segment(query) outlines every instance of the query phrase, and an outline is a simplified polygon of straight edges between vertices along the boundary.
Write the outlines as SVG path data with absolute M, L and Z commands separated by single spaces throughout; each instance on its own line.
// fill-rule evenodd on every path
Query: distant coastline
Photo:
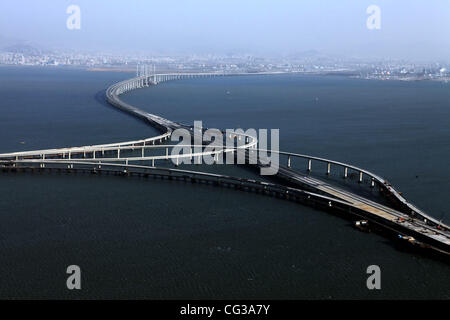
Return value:
M 334 71 L 328 70 L 326 71 L 302 71 L 280 72 L 273 72 L 273 74 L 280 74 L 278 73 L 320 76 L 341 76 L 354 79 L 386 81 L 403 81 L 408 82 L 429 81 L 446 83 L 450 82 L 450 77 L 447 76 L 443 77 L 434 77 L 412 76 L 398 76 L 394 75 L 386 76 L 374 76 L 360 75 L 357 71 L 347 70 Z M 84 70 L 90 72 L 108 72 L 131 73 L 136 72 L 136 68 L 127 66 L 111 67 L 99 67 L 77 66 L 63 66 L 49 65 L 45 66 L 27 65 L 12 65 L 0 64 L 0 68 L 11 67 L 25 68 L 29 67 L 34 68 L 43 68 L 65 69 Z M 160 72 L 171 72 L 176 73 L 180 70 L 157 70 Z M 188 70 L 191 72 L 205 72 L 202 70 Z M 249 74 L 253 74 L 255 72 L 248 72 Z
M 99 67 L 88 67 L 84 69 L 87 71 L 94 72 L 133 72 L 137 71 L 136 70 L 136 68 L 117 68 Z

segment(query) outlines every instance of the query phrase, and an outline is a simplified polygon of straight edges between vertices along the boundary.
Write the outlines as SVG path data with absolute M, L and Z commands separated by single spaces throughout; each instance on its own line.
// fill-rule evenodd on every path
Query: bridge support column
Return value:
M 142 158 L 144 158 L 145 154 L 144 150 L 145 150 L 143 146 L 142 149 Z M 145 144 L 145 143 L 144 142 L 144 144 Z
M 168 153 L 168 148 L 164 149 L 166 150 L 166 158 L 168 161 L 169 151 Z
M 155 167 L 155 161 L 156 160 L 152 159 L 152 165 L 150 166 Z
M 347 178 L 348 176 L 348 169 L 346 166 L 344 169 L 344 178 Z
M 312 168 L 312 161 L 310 158 L 308 161 L 308 171 L 311 172 Z
M 292 167 L 291 166 L 291 158 L 292 157 L 288 156 L 287 165 L 288 168 Z
M 359 175 L 359 182 L 360 184 L 363 180 L 363 172 L 360 172 Z
M 375 184 L 375 182 L 374 178 L 371 178 L 371 188 L 374 188 Z
M 328 163 L 327 166 L 327 173 L 325 174 L 330 175 L 331 169 L 331 163 Z

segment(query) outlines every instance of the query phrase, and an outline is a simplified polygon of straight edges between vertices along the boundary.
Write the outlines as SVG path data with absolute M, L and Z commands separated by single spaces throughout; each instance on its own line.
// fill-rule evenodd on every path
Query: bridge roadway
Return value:
M 405 235 L 414 234 L 419 241 L 433 248 L 449 254 L 450 242 L 449 227 L 420 210 L 408 202 L 386 181 L 380 177 L 360 168 L 327 159 L 284 152 L 279 153 L 288 156 L 288 167 L 281 166 L 277 176 L 303 188 L 306 187 L 314 191 L 310 195 L 319 196 L 319 194 L 341 204 L 346 204 L 351 210 L 365 213 L 364 217 L 376 223 L 392 228 Z M 92 152 L 94 159 L 96 152 L 113 149 L 118 151 L 118 158 L 95 159 L 97 165 L 111 165 L 103 161 L 126 161 L 124 166 L 129 166 L 128 161 L 139 161 L 152 159 L 152 157 L 120 158 L 120 150 L 125 148 L 132 149 L 141 144 L 143 156 L 147 142 L 154 144 L 169 138 L 173 130 L 180 128 L 191 128 L 183 125 L 143 111 L 122 101 L 118 96 L 129 91 L 157 84 L 164 81 L 201 76 L 223 76 L 223 74 L 167 74 L 138 77 L 123 81 L 113 85 L 106 90 L 106 97 L 109 103 L 120 109 L 144 120 L 164 132 L 162 136 L 135 141 L 102 145 L 57 149 L 43 150 L 5 154 L 0 154 L 0 163 L 17 163 L 40 162 L 42 168 L 45 163 L 52 164 L 59 162 L 66 163 L 73 168 L 74 163 L 78 164 L 83 163 L 76 159 L 70 159 L 70 151 L 81 153 Z M 311 161 L 327 162 L 328 166 L 327 174 L 330 174 L 330 165 L 339 166 L 345 168 L 345 177 L 347 177 L 348 169 L 359 172 L 361 183 L 363 175 L 370 176 L 372 188 L 375 183 L 389 196 L 401 204 L 400 211 L 375 202 L 343 189 L 327 183 L 321 180 L 295 171 L 290 168 L 291 157 L 298 157 L 308 159 L 308 169 L 311 170 Z M 257 141 L 252 140 L 245 146 L 249 149 L 255 149 Z M 61 155 L 60 159 L 48 159 L 42 154 Z M 65 152 L 69 153 L 69 161 L 65 157 Z M 194 154 L 188 154 L 183 157 L 192 157 Z M 29 158 L 37 155 L 41 156 L 37 158 Z
M 136 175 L 146 177 L 151 176 L 183 181 L 211 183 L 218 186 L 233 187 L 238 190 L 259 192 L 263 194 L 301 203 L 322 209 L 345 212 L 355 217 L 366 219 L 373 225 L 387 230 L 391 233 L 414 236 L 414 240 L 407 239 L 408 243 L 415 244 L 421 247 L 431 249 L 447 256 L 449 255 L 449 247 L 448 234 L 443 231 L 436 230 L 427 225 L 411 219 L 405 214 L 323 182 L 320 180 L 309 177 L 303 177 L 294 173 L 289 175 L 303 184 L 314 185 L 327 194 L 323 194 L 309 191 L 304 189 L 257 180 L 189 170 L 131 164 L 94 162 L 95 159 L 85 159 L 75 162 L 65 159 L 54 159 L 38 160 L 23 160 L 18 163 L 22 164 L 16 167 L 10 166 L 3 167 L 2 171 L 19 171 L 52 170 L 72 172 L 85 171 L 98 174 L 114 172 L 123 175 Z M 33 165 L 40 162 L 46 163 L 46 167 L 34 167 Z M 401 224 L 398 219 L 405 219 Z
M 306 174 L 302 174 L 286 167 L 281 166 L 278 175 L 286 180 L 298 185 L 303 189 L 313 190 L 315 194 L 320 193 L 335 200 L 339 199 L 345 201 L 348 206 L 362 210 L 375 216 L 384 219 L 393 223 L 398 223 L 408 227 L 418 232 L 427 233 L 430 237 L 450 245 L 448 238 L 448 232 L 436 228 L 418 219 L 414 219 L 402 212 L 380 204 L 338 187 Z M 14 161 L 14 165 L 46 164 L 47 165 L 68 163 L 70 169 L 74 169 L 73 164 L 79 165 L 88 162 L 97 165 L 99 169 L 103 166 L 111 165 L 118 162 L 123 163 L 124 168 L 128 168 L 129 163 L 150 161 L 153 163 L 151 168 L 155 168 L 155 161 L 172 159 L 177 158 L 194 158 L 198 156 L 213 155 L 215 152 L 206 152 L 192 153 L 180 155 L 170 155 L 167 150 L 165 155 L 139 156 L 127 156 L 122 158 L 112 157 L 74 158 L 70 159 L 62 157 L 62 152 L 58 153 L 52 154 L 53 157 L 34 158 L 25 157 Z M 147 149 L 169 149 L 177 145 L 153 145 L 151 146 L 141 146 L 142 150 Z M 121 149 L 131 151 L 139 147 L 128 146 Z M 217 153 L 219 154 L 232 151 L 230 148 Z M 115 148 L 105 148 L 107 152 Z M 7 160 L 2 163 L 10 163 Z
M 450 247 L 450 232 L 442 230 L 430 225 L 419 219 L 415 219 L 402 212 L 363 197 L 342 188 L 340 188 L 308 175 L 299 173 L 291 169 L 284 167 L 280 167 L 279 172 L 279 176 L 299 186 L 304 187 L 312 188 L 317 192 L 346 202 L 352 207 L 357 208 L 381 219 L 388 221 L 392 224 L 400 224 L 419 233 L 425 234 L 426 236 L 443 243 Z
M 161 81 L 167 81 L 176 79 L 206 76 L 224 76 L 221 73 L 211 74 L 200 73 L 195 75 L 189 74 L 172 74 L 162 75 L 144 76 L 127 80 L 108 88 L 107 93 L 107 98 L 110 103 L 124 110 L 135 114 L 140 117 L 146 117 L 150 122 L 169 130 L 181 126 L 158 116 L 148 114 L 122 101 L 119 97 L 119 95 L 130 90 L 141 88 L 152 84 L 156 84 Z M 369 176 L 372 181 L 372 187 L 376 183 L 392 198 L 397 206 L 400 206 L 402 211 L 410 215 L 420 218 L 425 222 L 448 231 L 450 227 L 444 224 L 433 217 L 427 214 L 409 202 L 394 188 L 384 179 L 366 170 L 350 165 L 327 159 L 303 155 L 285 153 L 281 153 L 289 156 L 306 158 L 309 162 L 313 160 L 328 163 L 328 173 L 330 173 L 330 166 L 331 164 L 345 168 L 346 175 L 349 168 L 359 173 L 361 183 L 363 175 Z M 230 74 L 233 75 L 244 75 L 242 74 Z M 284 175 L 281 177 L 289 178 Z
M 152 123 L 157 123 L 157 125 L 171 129 L 182 126 L 161 117 L 144 113 L 140 110 L 122 101 L 119 97 L 119 95 L 130 90 L 144 87 L 150 84 L 156 84 L 161 81 L 166 81 L 183 78 L 192 78 L 193 74 L 169 74 L 160 76 L 144 76 L 124 81 L 107 89 L 107 98 L 110 103 L 128 112 L 134 113 L 140 117 L 144 116 Z M 309 161 L 314 160 L 328 163 L 328 169 L 331 164 L 344 167 L 347 175 L 348 168 L 360 173 L 360 183 L 364 174 L 370 177 L 373 184 L 377 183 L 381 187 L 395 200 L 396 204 L 401 206 L 402 211 L 406 211 L 409 215 L 413 215 L 420 218 L 427 223 L 429 223 L 436 227 L 438 226 L 443 229 L 449 231 L 450 227 L 444 224 L 433 217 L 427 214 L 409 202 L 384 179 L 366 170 L 357 167 L 326 159 L 296 154 L 281 153 L 291 156 L 307 158 Z M 224 76 L 220 73 L 214 74 L 200 74 L 194 75 L 198 77 L 203 76 Z M 279 172 L 279 176 L 289 179 L 289 175 L 281 175 Z M 231 74 L 234 75 L 243 75 L 241 74 Z M 127 89 L 123 89 L 124 85 Z

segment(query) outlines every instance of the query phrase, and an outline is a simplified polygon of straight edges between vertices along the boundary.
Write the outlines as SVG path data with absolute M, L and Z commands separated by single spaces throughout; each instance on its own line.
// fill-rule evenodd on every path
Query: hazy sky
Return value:
M 325 53 L 355 56 L 450 60 L 450 0 L 238 0 L 69 0 L 0 0 L 0 46 L 17 40 L 26 41 L 50 48 L 60 48 L 102 50 L 121 52 L 202 53 L 230 53 L 285 54 L 314 49 Z M 67 15 L 66 10 L 70 4 L 79 5 L 81 12 L 81 30 L 68 30 L 66 26 Z M 373 4 L 381 8 L 381 30 L 370 30 L 366 27 L 367 7 Z

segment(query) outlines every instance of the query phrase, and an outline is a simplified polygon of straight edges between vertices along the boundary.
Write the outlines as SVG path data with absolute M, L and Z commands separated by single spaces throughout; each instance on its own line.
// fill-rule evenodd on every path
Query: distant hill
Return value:
M 3 47 L 3 51 L 7 52 L 24 54 L 29 55 L 39 55 L 43 52 L 42 51 L 30 45 L 26 44 L 16 44 L 14 45 L 8 46 L 4 48 Z
M 304 58 L 319 57 L 323 56 L 323 54 L 316 50 L 308 50 L 306 51 L 296 52 L 289 55 L 289 57 L 296 58 Z

